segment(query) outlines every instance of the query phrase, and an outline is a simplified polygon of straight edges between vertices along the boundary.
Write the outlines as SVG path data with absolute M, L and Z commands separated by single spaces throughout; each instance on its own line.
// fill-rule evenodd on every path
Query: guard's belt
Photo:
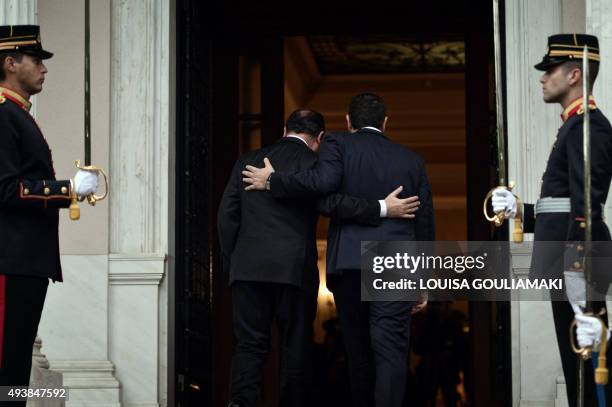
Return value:
M 570 198 L 566 197 L 546 197 L 538 200 L 535 206 L 534 213 L 535 211 L 535 216 L 542 213 L 569 213 L 571 210 Z

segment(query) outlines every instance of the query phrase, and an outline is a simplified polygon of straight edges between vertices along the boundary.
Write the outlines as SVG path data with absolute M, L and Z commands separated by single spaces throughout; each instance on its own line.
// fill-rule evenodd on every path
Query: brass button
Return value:
M 582 229 L 586 228 L 586 223 L 584 222 L 580 222 L 580 228 L 584 228 Z
M 68 190 L 67 187 L 63 186 L 62 188 L 61 186 L 61 193 L 63 194 L 67 194 Z
M 577 248 L 578 251 L 583 251 L 584 249 L 585 248 L 581 245 L 578 245 Z
M 28 190 L 30 189 L 26 188 L 23 190 L 24 195 L 28 195 L 30 191 Z
M 49 187 L 45 187 L 43 191 L 45 195 L 49 195 L 50 193 L 51 192 Z
M 573 263 L 574 268 L 579 269 L 577 268 L 581 268 L 581 263 L 577 261 Z

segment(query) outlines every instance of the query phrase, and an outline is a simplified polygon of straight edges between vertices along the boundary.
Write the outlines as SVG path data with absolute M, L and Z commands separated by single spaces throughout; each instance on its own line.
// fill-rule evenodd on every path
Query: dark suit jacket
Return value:
M 218 229 L 224 268 L 230 275 L 230 284 L 236 280 L 287 283 L 309 290 L 316 290 L 318 283 L 316 228 L 319 210 L 340 220 L 353 219 L 363 223 L 377 225 L 380 221 L 380 207 L 376 199 L 360 199 L 336 194 L 320 199 L 275 199 L 268 191 L 245 191 L 241 172 L 247 164 L 262 167 L 264 158 L 268 157 L 276 170 L 293 172 L 307 170 L 315 165 L 318 157 L 302 141 L 294 138 L 283 138 L 273 145 L 245 154 L 236 163 L 220 204 L 218 214 Z
M 399 186 L 405 187 L 400 197 L 418 195 L 421 204 L 414 220 L 383 218 L 377 227 L 359 225 L 358 223 L 332 218 L 328 238 L 327 273 L 333 273 L 348 269 L 360 269 L 361 241 L 418 240 L 434 240 L 435 235 L 432 197 L 425 169 L 424 160 L 411 150 L 392 142 L 380 132 L 368 129 L 362 129 L 356 133 L 328 135 L 324 140 L 318 163 L 312 169 L 300 172 L 278 171 L 271 176 L 271 193 L 278 198 L 313 196 L 335 192 L 342 194 L 369 199 L 380 199 Z
M 0 95 L 0 254 L 0 274 L 10 274 L 48 278 L 62 280 L 61 273 L 58 232 L 59 208 L 70 206 L 70 181 L 56 181 L 50 149 L 43 135 L 34 120 L 19 101 Z

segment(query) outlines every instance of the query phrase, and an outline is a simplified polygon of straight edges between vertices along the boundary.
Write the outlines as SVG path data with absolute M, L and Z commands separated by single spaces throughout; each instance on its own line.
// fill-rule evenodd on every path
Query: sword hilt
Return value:
M 76 160 L 75 165 L 78 169 L 90 171 L 95 171 L 102 175 L 104 180 L 105 187 L 104 194 L 102 195 L 91 194 L 86 197 L 87 201 L 91 206 L 95 206 L 97 202 L 105 199 L 108 195 L 109 187 L 107 174 L 105 173 L 103 169 L 92 165 L 82 166 L 80 164 L 80 160 Z
M 506 217 L 504 211 L 499 211 L 492 215 L 489 215 L 488 210 L 488 204 L 492 197 L 494 191 L 499 187 L 504 188 L 510 191 L 515 187 L 515 182 L 510 182 L 508 186 L 502 185 L 492 189 L 487 194 L 483 203 L 483 213 L 486 219 L 497 227 L 501 227 L 503 224 Z M 514 195 L 517 201 L 517 213 L 514 221 L 513 238 L 513 242 L 518 243 L 523 243 L 522 216 L 522 202 L 518 196 Z
M 606 355 L 607 349 L 607 327 L 603 319 L 603 315 L 607 312 L 603 308 L 597 316 L 602 328 L 600 340 L 600 348 L 598 354 L 598 364 L 595 370 L 595 383 L 599 385 L 607 385 L 609 377 L 609 372 L 607 368 L 607 359 Z M 571 323 L 569 332 L 570 336 L 570 343 L 573 351 L 583 360 L 587 360 L 591 358 L 593 351 L 592 347 L 578 347 L 575 340 L 574 329 L 577 325 L 575 318 Z M 586 313 L 583 315 L 594 316 L 593 313 Z
M 592 354 L 592 347 L 578 347 L 575 340 L 574 330 L 577 326 L 577 322 L 575 318 L 570 325 L 569 336 L 570 334 L 570 344 L 572 349 L 575 354 L 583 360 L 587 360 L 591 358 Z M 585 313 L 582 315 L 589 316 L 593 316 L 593 313 Z

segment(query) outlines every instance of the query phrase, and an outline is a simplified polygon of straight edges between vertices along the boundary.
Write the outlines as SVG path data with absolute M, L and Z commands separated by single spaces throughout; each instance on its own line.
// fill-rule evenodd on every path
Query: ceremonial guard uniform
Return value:
M 55 281 L 62 281 L 58 235 L 59 208 L 70 206 L 71 182 L 67 180 L 56 181 L 50 147 L 29 111 L 31 103 L 12 89 L 0 88 L 0 386 L 27 386 L 29 382 L 33 346 L 44 303 L 49 278 Z M 10 26 L 0 28 L 0 53 L 15 52 L 37 56 L 42 59 L 50 58 L 52 54 L 42 49 L 38 26 Z
M 563 278 L 563 270 L 582 269 L 582 255 L 585 226 L 583 128 L 583 98 L 581 97 L 567 106 L 561 116 L 563 121 L 551 150 L 542 180 L 540 198 L 535 205 L 525 204 L 523 222 L 525 233 L 534 233 L 535 241 L 530 278 Z M 592 224 L 592 241 L 610 241 L 610 234 L 603 218 L 603 211 L 612 177 L 612 127 L 602 112 L 597 107 L 591 95 L 589 101 L 590 116 Z M 569 328 L 574 318 L 574 312 L 564 293 L 553 293 L 552 305 L 557 338 L 563 366 L 570 406 L 577 406 L 577 357 L 570 347 Z M 534 67 L 545 72 L 551 67 L 573 59 L 581 60 L 584 45 L 589 46 L 589 60 L 599 62 L 598 39 L 590 35 L 570 34 L 549 36 L 549 47 L 543 61 Z M 595 405 L 593 370 L 588 367 L 585 371 L 585 406 Z M 571 242 L 574 253 L 565 251 L 569 245 L 563 244 L 553 248 L 550 244 L 537 243 L 545 241 Z M 607 399 L 612 401 L 612 393 L 609 384 L 606 388 Z M 594 302 L 592 307 L 596 310 L 603 307 L 606 303 Z M 601 274 L 594 273 L 594 279 L 605 280 Z M 608 364 L 610 364 L 612 353 L 608 349 Z M 560 294 L 564 298 L 553 298 Z
M 59 252 L 58 226 L 59 218 L 59 208 L 66 208 L 70 205 L 71 187 L 70 180 L 56 180 L 53 166 L 52 153 L 41 131 L 33 118 L 29 113 L 30 103 L 11 90 L 0 88 L 0 127 L 2 134 L 0 142 L 0 230 L 6 231 L 0 235 L 0 269 L 3 274 L 10 274 L 62 280 Z

